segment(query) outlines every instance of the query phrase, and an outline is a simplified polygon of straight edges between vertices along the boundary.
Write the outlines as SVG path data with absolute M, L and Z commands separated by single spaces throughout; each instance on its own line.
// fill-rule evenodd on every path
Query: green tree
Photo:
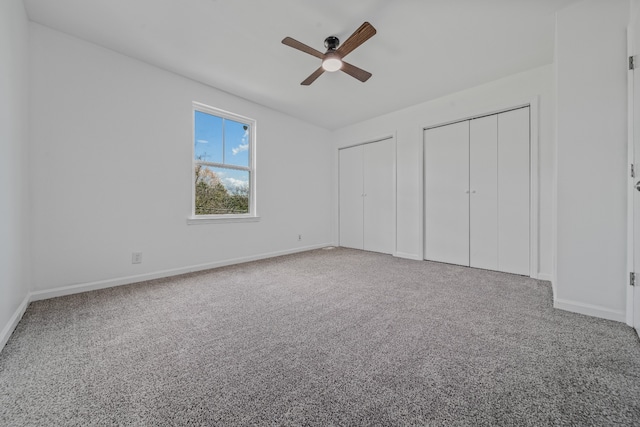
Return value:
M 228 208 L 234 212 L 232 213 L 248 213 L 249 209 L 249 189 L 247 185 L 238 185 L 230 189 L 228 197 Z
M 249 213 L 249 191 L 248 186 L 236 186 L 230 189 L 226 188 L 216 173 L 208 167 L 198 164 L 195 168 L 195 211 L 196 215 L 235 214 Z

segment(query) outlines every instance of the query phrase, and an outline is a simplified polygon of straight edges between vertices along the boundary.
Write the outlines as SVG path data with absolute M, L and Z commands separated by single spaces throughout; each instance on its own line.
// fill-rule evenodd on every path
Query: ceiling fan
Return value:
M 290 37 L 286 37 L 281 41 L 284 44 L 316 57 L 322 60 L 322 65 L 301 83 L 301 85 L 310 85 L 321 75 L 326 71 L 333 72 L 340 70 L 363 82 L 367 81 L 373 74 L 347 63 L 342 59 L 370 38 L 376 34 L 376 29 L 368 22 L 364 22 L 341 46 L 338 37 L 332 36 L 325 38 L 325 46 L 327 50 L 324 54 L 319 51 L 300 42 Z

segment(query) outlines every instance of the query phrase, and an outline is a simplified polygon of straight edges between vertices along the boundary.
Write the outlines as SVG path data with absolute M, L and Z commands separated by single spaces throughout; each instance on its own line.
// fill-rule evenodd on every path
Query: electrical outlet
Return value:
M 302 239 L 302 234 L 298 234 L 298 241 L 301 241 Z
M 142 252 L 133 252 L 132 255 L 132 264 L 138 264 L 142 263 Z

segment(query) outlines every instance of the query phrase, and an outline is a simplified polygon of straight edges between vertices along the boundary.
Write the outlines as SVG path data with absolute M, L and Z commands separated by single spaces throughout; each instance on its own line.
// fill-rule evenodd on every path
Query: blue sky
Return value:
M 247 125 L 229 119 L 225 119 L 195 110 L 195 158 L 200 158 L 208 162 L 249 167 L 249 129 Z M 248 185 L 248 172 L 229 169 L 216 169 L 215 170 L 225 186 Z

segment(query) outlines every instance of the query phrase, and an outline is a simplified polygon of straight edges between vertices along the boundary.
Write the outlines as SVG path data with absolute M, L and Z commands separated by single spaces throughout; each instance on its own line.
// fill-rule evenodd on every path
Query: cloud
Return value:
M 228 188 L 230 187 L 232 188 L 235 187 L 243 187 L 248 186 L 248 181 L 244 180 L 237 179 L 235 178 L 230 177 L 222 179 L 226 185 L 224 186 Z
M 233 148 L 232 151 L 233 155 L 236 155 L 241 152 L 246 151 L 248 150 L 249 146 L 248 142 L 244 144 L 242 144 L 237 147 Z
M 208 140 L 198 139 L 197 142 L 202 144 L 206 144 L 210 142 Z
M 249 147 L 248 139 L 249 135 L 249 131 L 247 127 L 245 127 L 243 136 L 242 137 L 242 144 L 232 149 L 232 151 L 233 155 L 237 155 L 239 153 L 244 151 L 248 151 Z

